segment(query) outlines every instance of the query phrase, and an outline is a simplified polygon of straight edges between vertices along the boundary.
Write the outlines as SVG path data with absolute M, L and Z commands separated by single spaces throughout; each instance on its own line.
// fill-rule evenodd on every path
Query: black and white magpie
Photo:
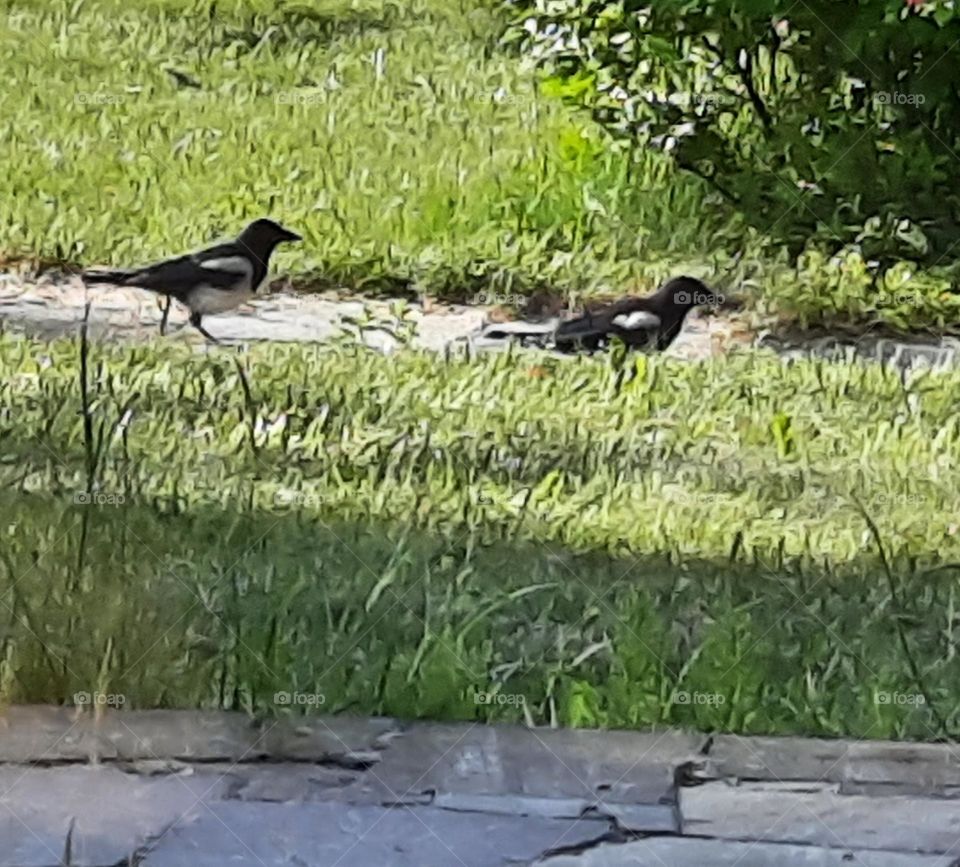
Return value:
M 620 338 L 628 347 L 664 350 L 676 339 L 689 312 L 699 305 L 732 306 L 722 296 L 714 294 L 701 280 L 683 276 L 669 280 L 649 297 L 627 297 L 608 305 L 587 312 L 576 318 L 561 322 L 526 323 L 516 322 L 489 326 L 481 336 L 486 339 L 512 338 L 545 346 L 566 352 L 581 350 L 594 351 L 605 346 L 614 338 Z
M 694 278 L 682 276 L 669 280 L 648 298 L 628 297 L 561 324 L 554 333 L 554 343 L 559 350 L 579 349 L 596 350 L 617 336 L 630 348 L 648 348 L 663 351 L 676 339 L 689 312 L 699 305 L 719 305 L 723 299 L 716 295 L 702 282 Z
M 211 341 L 219 342 L 202 327 L 202 316 L 226 312 L 253 298 L 267 277 L 269 257 L 277 245 L 284 242 L 301 240 L 301 236 L 268 219 L 258 219 L 247 226 L 235 240 L 215 245 L 197 252 L 138 268 L 122 270 L 89 270 L 81 273 L 85 283 L 140 287 L 183 303 L 190 311 L 189 322 Z M 165 327 L 169 304 L 169 299 L 161 325 L 161 335 Z

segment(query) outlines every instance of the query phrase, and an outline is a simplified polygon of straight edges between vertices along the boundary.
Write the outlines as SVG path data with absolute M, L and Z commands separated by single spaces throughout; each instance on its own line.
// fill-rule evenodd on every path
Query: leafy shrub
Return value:
M 885 265 L 903 257 L 930 266 L 956 255 L 960 199 L 951 181 L 960 147 L 960 97 L 949 52 L 960 40 L 960 12 L 944 0 L 862 0 L 858 2 L 804 2 L 786 7 L 771 0 L 662 0 L 654 5 L 632 0 L 515 0 L 514 38 L 551 72 L 548 89 L 591 110 L 595 118 L 620 139 L 670 151 L 680 167 L 709 181 L 721 202 L 796 255 L 814 238 L 836 248 L 856 243 L 866 259 Z

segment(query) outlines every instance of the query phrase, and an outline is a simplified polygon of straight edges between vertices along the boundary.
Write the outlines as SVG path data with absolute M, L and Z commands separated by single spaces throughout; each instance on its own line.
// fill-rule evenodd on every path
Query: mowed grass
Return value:
M 958 734 L 956 568 L 959 558 L 957 374 L 901 376 L 877 367 L 779 361 L 747 354 L 695 365 L 641 357 L 559 361 L 514 355 L 474 360 L 403 352 L 388 359 L 344 343 L 196 355 L 175 344 L 92 348 L 84 415 L 78 345 L 0 337 L 0 697 L 12 701 L 71 702 L 78 691 L 121 695 L 134 707 L 226 707 L 281 714 L 278 692 L 324 698 L 293 709 L 636 727 L 676 724 L 731 731 L 929 737 Z M 744 237 L 712 221 L 704 191 L 654 153 L 618 154 L 586 119 L 541 91 L 534 73 L 499 44 L 504 16 L 495 2 L 324 3 L 0 0 L 0 66 L 17 85 L 0 93 L 0 157 L 16 170 L 0 174 L 0 251 L 5 257 L 126 265 L 194 247 L 266 212 L 304 233 L 306 241 L 277 257 L 298 286 L 512 295 L 544 284 L 577 294 L 645 287 L 680 268 L 707 275 Z M 862 261 L 811 256 L 796 274 L 755 238 L 747 258 L 766 275 L 755 288 L 799 320 L 949 324 L 955 305 L 939 277 L 923 283 L 905 266 L 879 287 L 896 298 L 880 303 Z
M 283 253 L 279 263 L 302 285 L 433 292 L 470 299 L 479 289 L 511 295 L 543 284 L 572 292 L 608 291 L 661 280 L 680 260 L 704 271 L 702 191 L 696 182 L 676 176 L 662 155 L 641 152 L 630 159 L 603 140 L 589 119 L 540 94 L 537 75 L 499 44 L 507 19 L 500 3 L 477 0 L 331 0 L 319 3 L 261 0 L 82 0 L 2 0 L 0 70 L 18 84 L 0 94 L 0 160 L 16 169 L 0 177 L 0 254 L 74 263 L 134 263 L 172 254 L 237 231 L 249 219 L 268 214 L 304 233 L 304 244 Z
M 959 731 L 956 590 L 960 543 L 956 466 L 960 428 L 954 409 L 960 374 L 901 376 L 877 366 L 795 363 L 749 353 L 694 366 L 662 359 L 552 360 L 507 355 L 470 360 L 409 352 L 384 357 L 341 341 L 325 347 L 256 347 L 248 355 L 198 354 L 174 344 L 90 348 L 84 416 L 77 342 L 40 343 L 8 336 L 0 339 L 0 480 L 4 522 L 0 566 L 0 682 L 5 700 L 69 702 L 77 692 L 123 695 L 129 707 L 229 707 L 267 714 L 288 712 L 277 693 L 324 697 L 295 709 L 634 727 L 674 724 L 729 731 L 932 738 Z M 486 693 L 504 696 L 502 704 L 476 701 Z
M 799 325 L 952 330 L 960 312 L 951 272 L 920 273 L 908 262 L 878 280 L 855 250 L 833 258 L 812 249 L 798 264 L 729 215 L 698 178 L 677 172 L 664 154 L 642 146 L 629 151 L 605 136 L 589 117 L 564 105 L 561 91 L 504 42 L 513 12 L 499 0 L 292 0 L 81 0 L 0 0 L 0 71 L 18 84 L 0 93 L 0 160 L 15 169 L 0 175 L 0 262 L 130 265 L 167 256 L 234 233 L 248 220 L 268 214 L 303 233 L 304 244 L 282 251 L 276 263 L 298 289 L 341 288 L 516 305 L 537 288 L 549 288 L 571 297 L 648 290 L 669 276 L 687 271 Z M 738 269 L 727 270 L 734 253 L 743 254 Z

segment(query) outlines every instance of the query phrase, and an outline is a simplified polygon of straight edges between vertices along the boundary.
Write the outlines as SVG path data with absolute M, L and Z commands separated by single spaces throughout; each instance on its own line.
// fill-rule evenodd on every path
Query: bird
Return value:
M 700 280 L 685 275 L 667 281 L 653 295 L 646 297 L 629 296 L 611 304 L 585 313 L 579 317 L 560 323 L 552 334 L 552 343 L 560 352 L 581 349 L 592 351 L 603 347 L 613 338 L 619 338 L 629 348 L 665 350 L 678 336 L 690 311 L 700 305 L 727 306 L 724 297 L 714 293 Z
M 161 323 L 161 335 L 164 331 L 171 299 L 177 300 L 190 310 L 189 323 L 211 342 L 220 343 L 202 325 L 202 317 L 232 310 L 254 297 L 266 278 L 270 256 L 278 244 L 302 240 L 301 236 L 268 219 L 262 218 L 251 222 L 234 240 L 217 244 L 199 251 L 141 267 L 118 270 L 84 270 L 81 275 L 86 284 L 102 284 L 143 288 L 167 297 L 167 304 Z
M 619 338 L 630 348 L 665 350 L 677 337 L 689 312 L 696 306 L 709 305 L 734 308 L 738 303 L 714 293 L 701 281 L 691 277 L 682 276 L 668 280 L 650 297 L 628 296 L 610 304 L 589 311 L 578 317 L 564 321 L 556 318 L 538 322 L 510 322 L 493 324 L 484 329 L 476 345 L 498 344 L 510 339 L 563 352 L 594 351 L 603 348 L 614 338 Z

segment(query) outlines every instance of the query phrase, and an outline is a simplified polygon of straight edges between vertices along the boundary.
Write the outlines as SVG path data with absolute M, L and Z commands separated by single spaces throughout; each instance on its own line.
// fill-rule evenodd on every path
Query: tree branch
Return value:
M 742 66 L 739 62 L 735 61 L 738 76 L 746 89 L 752 105 L 760 118 L 765 130 L 772 127 L 773 119 L 755 86 L 753 79 L 753 62 L 751 53 L 745 51 L 746 67 Z M 703 36 L 702 41 L 706 48 L 717 57 L 721 64 L 726 65 L 726 56 L 720 47 L 711 43 L 707 37 Z
M 677 157 L 677 164 L 682 170 L 690 172 L 700 178 L 722 195 L 726 199 L 737 206 L 740 202 L 736 195 L 726 188 L 713 176 L 709 175 L 690 162 L 679 157 Z
M 752 104 L 760 117 L 763 124 L 766 129 L 770 129 L 772 125 L 772 118 L 757 90 L 756 89 L 753 78 L 753 61 L 752 56 L 749 52 L 745 52 L 746 64 L 742 66 L 738 62 L 737 67 L 741 80 L 746 88 Z

